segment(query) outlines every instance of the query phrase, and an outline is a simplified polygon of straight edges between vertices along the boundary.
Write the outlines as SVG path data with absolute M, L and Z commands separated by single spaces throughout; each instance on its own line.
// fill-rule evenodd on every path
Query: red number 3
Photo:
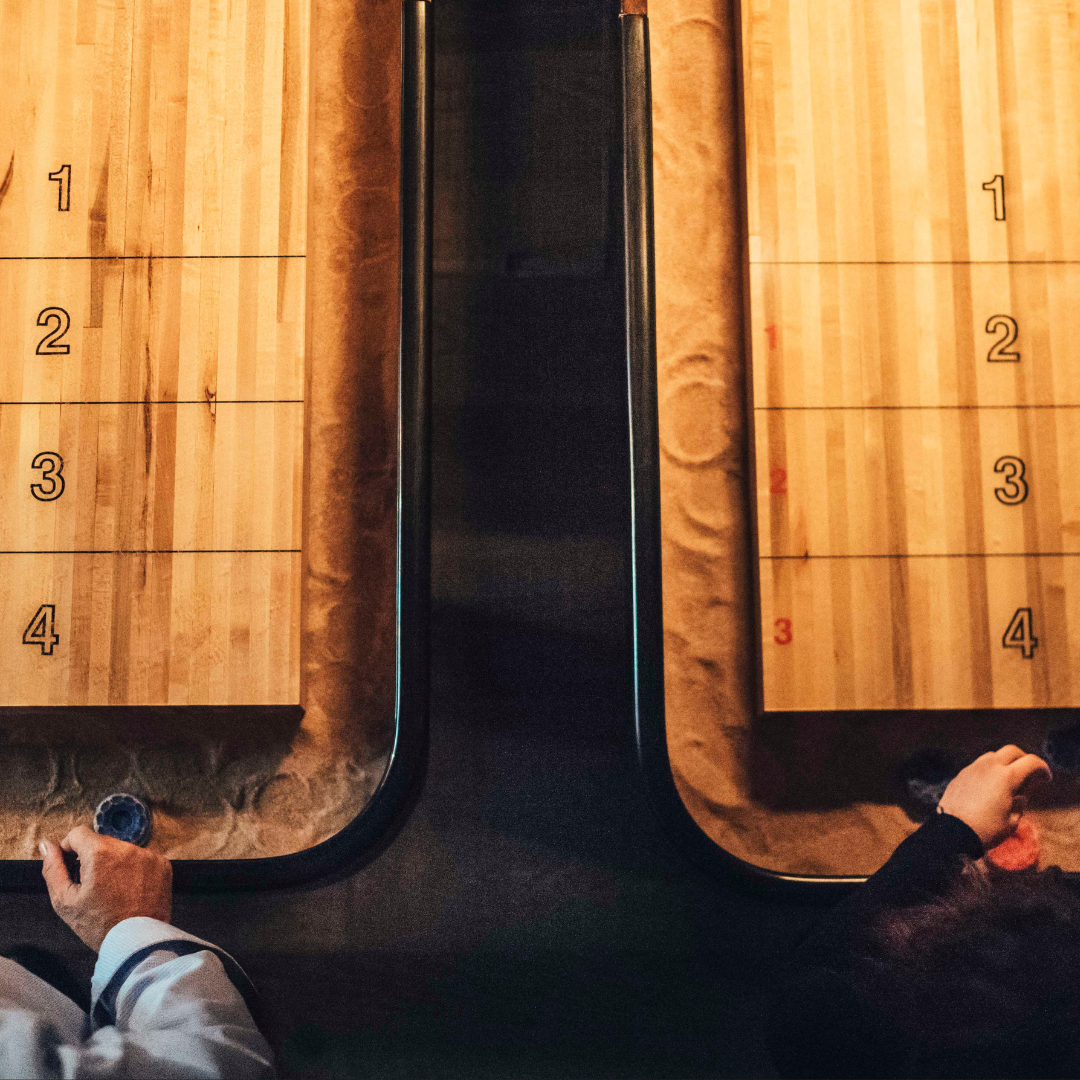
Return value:
M 792 626 L 791 620 L 787 618 L 779 618 L 775 620 L 774 625 L 778 632 L 774 636 L 774 642 L 779 645 L 785 645 L 791 643 L 793 639 Z

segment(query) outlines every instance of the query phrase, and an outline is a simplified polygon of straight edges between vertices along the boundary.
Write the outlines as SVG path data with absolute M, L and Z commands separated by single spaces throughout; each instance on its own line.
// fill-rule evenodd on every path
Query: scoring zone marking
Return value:
M 976 552 L 972 553 L 956 552 L 927 553 L 817 554 L 799 554 L 779 555 L 773 554 L 759 555 L 759 561 L 806 561 L 831 559 L 835 560 L 904 559 L 970 559 L 993 558 L 1068 558 L 1080 556 L 1080 551 L 1070 552 Z
M 213 549 L 18 549 L 0 550 L 0 555 L 110 555 L 257 554 L 301 554 L 300 548 L 274 549 Z M 201 260 L 260 259 L 304 259 L 305 254 L 251 255 L 146 255 L 0 256 L 0 261 L 119 261 L 196 259 Z M 62 340 L 70 329 L 71 317 L 66 309 L 56 306 L 43 308 L 35 323 L 48 329 L 34 351 L 39 356 L 70 355 L 70 345 Z M 56 604 L 41 604 L 22 633 L 22 644 L 40 646 L 42 656 L 52 656 L 61 638 L 55 633 Z M 63 458 L 55 452 L 41 452 L 34 457 L 32 469 L 43 470 L 42 479 L 52 485 L 47 489 L 41 484 L 31 484 L 31 492 L 35 499 L 45 502 L 58 500 L 64 493 Z M 134 399 L 130 400 L 72 400 L 0 401 L 0 406 L 79 405 L 95 406 L 122 405 L 204 405 L 208 401 L 197 399 Z M 58 183 L 57 211 L 70 211 L 71 166 L 66 164 L 47 175 L 50 181 Z M 213 406 L 236 404 L 303 404 L 303 399 L 215 399 Z
M 784 561 L 886 559 L 896 560 L 946 558 L 978 559 L 995 558 L 1060 558 L 1078 556 L 1080 552 L 1029 552 L 837 554 L 805 554 L 799 555 L 759 555 L 759 561 Z M 937 411 L 1080 408 L 1080 403 L 1064 404 L 1008 404 L 804 406 L 755 406 L 753 412 Z M 752 266 L 868 266 L 1001 265 L 1080 265 L 1078 260 L 946 261 L 771 261 L 749 260 Z M 1029 494 L 1024 460 L 1012 455 L 1004 455 L 993 464 L 994 472 L 1004 477 L 1004 487 L 994 488 L 995 497 L 1005 505 L 1021 505 Z M 986 334 L 999 335 L 990 348 L 986 362 L 1020 362 L 1023 354 L 1013 349 L 1020 332 L 1017 320 L 1012 315 L 990 315 L 985 327 Z M 1016 609 L 1001 638 L 1004 649 L 1020 649 L 1023 659 L 1032 660 L 1040 639 L 1035 635 L 1033 609 L 1029 606 Z M 1006 221 L 1005 180 L 1003 175 L 998 175 L 981 187 L 994 195 L 994 219 L 999 222 Z M 787 616 L 774 619 L 773 644 L 783 647 L 794 642 L 793 620 Z M 768 494 L 780 497 L 788 494 L 788 474 L 785 468 L 770 468 Z M 779 327 L 774 323 L 765 327 L 770 353 L 778 349 Z
M 0 401 L 0 406 L 29 406 L 52 405 L 88 406 L 95 405 L 192 405 L 263 404 L 303 404 L 303 399 L 221 399 L 213 398 L 212 402 L 205 399 L 155 399 L 151 400 L 141 399 L 119 400 L 51 400 L 29 401 Z
M 743 167 L 750 318 L 751 408 L 750 461 L 763 710 L 1074 706 L 1075 618 L 1080 550 L 1052 551 L 1075 538 L 1077 497 L 1074 469 L 1080 387 L 1062 350 L 1075 335 L 1066 295 L 1075 293 L 1076 215 L 1038 199 L 1038 191 L 1076 176 L 1076 148 L 1054 134 L 1074 127 L 1080 110 L 1066 51 L 1059 17 L 1080 12 L 1080 0 L 1028 5 L 1003 22 L 994 5 L 929 1 L 911 18 L 905 0 L 839 1 L 809 23 L 787 4 L 742 0 Z M 836 72 L 873 71 L 871 92 L 847 80 L 820 80 L 815 64 L 829 54 Z M 958 53 L 919 47 L 945 25 L 972 46 Z M 961 628 L 954 649 L 919 631 L 927 616 Z M 924 95 L 905 115 L 891 107 L 916 85 Z M 914 318 L 927 345 L 916 354 L 904 323 Z M 865 7 L 874 10 L 854 39 L 846 26 Z M 1044 314 L 1009 313 L 1008 297 L 1030 303 Z M 857 325 L 836 330 L 846 311 L 867 307 Z M 964 404 L 913 404 L 925 395 Z M 852 404 L 864 396 L 889 404 Z M 898 145 L 918 152 L 891 155 Z
M 286 259 L 302 259 L 307 256 L 300 254 L 269 254 L 223 255 L 202 254 L 194 255 L 165 255 L 161 254 L 145 255 L 70 255 L 66 256 L 34 255 L 18 256 L 0 255 L 0 261 L 94 261 L 169 260 L 183 259 L 200 260 Z
M 4 598 L 3 637 L 7 643 L 23 642 L 42 654 L 42 671 L 25 675 L 26 652 L 10 649 L 0 671 L 0 698 L 4 704 L 56 704 L 72 691 L 85 696 L 87 691 L 58 670 L 67 665 L 66 652 L 76 653 L 91 636 L 76 627 L 97 626 L 101 616 L 115 615 L 104 666 L 88 654 L 78 661 L 91 663 L 91 680 L 107 678 L 109 704 L 165 704 L 174 700 L 190 704 L 239 704 L 296 701 L 298 690 L 300 559 L 277 560 L 277 554 L 301 555 L 298 525 L 302 516 L 304 399 L 218 399 L 209 386 L 203 399 L 201 381 L 183 389 L 200 394 L 197 399 L 151 399 L 150 377 L 158 377 L 151 353 L 162 332 L 176 351 L 176 335 L 192 324 L 200 331 L 217 320 L 209 352 L 217 352 L 217 374 L 224 383 L 231 366 L 237 379 L 251 377 L 252 383 L 231 384 L 230 389 L 303 393 L 304 320 L 305 301 L 303 267 L 284 268 L 284 261 L 304 261 L 305 207 L 308 193 L 305 147 L 308 141 L 307 116 L 301 107 L 308 78 L 306 54 L 302 48 L 307 20 L 281 26 L 279 13 L 238 38 L 232 23 L 191 29 L 178 35 L 149 24 L 138 26 L 117 16 L 111 30 L 99 20 L 96 40 L 91 25 L 87 50 L 78 53 L 88 61 L 76 75 L 76 104 L 60 103 L 53 109 L 51 83 L 40 78 L 52 41 L 45 41 L 46 53 L 14 53 L 23 89 L 35 91 L 13 105 L 21 116 L 31 153 L 17 159 L 13 150 L 6 168 L 0 160 L 0 193 L 5 219 L 11 204 L 6 200 L 16 174 L 23 171 L 13 197 L 33 212 L 26 231 L 2 232 L 5 250 L 0 255 L 3 289 L 25 309 L 26 326 L 19 325 L 21 344 L 10 349 L 16 372 L 22 366 L 28 376 L 22 384 L 13 379 L 0 399 L 19 393 L 41 400 L 0 400 L 0 406 L 42 406 L 40 422 L 33 412 L 5 412 L 5 431 L 13 427 L 7 479 L 24 503 L 8 498 L 9 514 L 22 525 L 33 511 L 40 530 L 4 535 L 3 541 L 22 539 L 49 544 L 65 539 L 244 539 L 250 542 L 289 538 L 297 547 L 115 549 L 2 549 L 12 582 Z M 154 60 L 133 76 L 138 83 L 152 84 L 159 69 L 166 72 L 188 54 L 208 60 L 212 86 L 207 91 L 183 74 L 179 83 L 173 78 L 176 101 L 201 102 L 214 113 L 242 118 L 244 130 L 226 151 L 226 173 L 205 178 L 196 196 L 219 225 L 218 232 L 227 237 L 233 224 L 241 226 L 239 235 L 254 237 L 245 254 L 185 253 L 183 248 L 204 244 L 189 229 L 191 200 L 184 196 L 184 150 L 190 163 L 197 155 L 217 152 L 197 126 L 179 134 L 180 156 L 161 166 L 152 153 L 153 140 L 169 126 L 170 119 L 154 103 L 129 125 L 123 119 L 129 106 L 127 90 L 108 74 L 125 48 L 145 51 Z M 117 483 L 126 484 L 141 472 L 123 440 L 118 457 L 111 435 L 92 462 L 106 461 L 103 469 L 79 460 L 75 446 L 92 445 L 84 439 L 65 442 L 63 424 L 58 437 L 54 421 L 58 407 L 98 406 L 80 415 L 89 429 L 114 412 L 126 423 L 140 406 L 146 410 L 146 470 L 142 506 L 146 520 L 147 498 L 156 515 L 179 511 L 193 515 L 196 526 L 210 513 L 214 533 L 153 536 L 149 533 L 72 536 L 48 528 L 55 510 L 65 525 L 73 510 L 76 483 L 83 481 L 78 505 L 99 511 L 99 490 L 111 485 L 100 500 L 102 509 Z M 228 267 L 202 267 L 202 262 L 233 262 L 274 261 L 262 267 L 232 267 L 232 272 L 255 282 L 251 289 L 208 288 L 190 313 L 186 310 L 176 319 L 187 280 L 168 271 L 163 302 L 146 287 L 147 302 L 129 319 L 122 292 L 135 272 L 143 279 L 154 261 L 183 261 L 193 275 L 228 274 Z M 151 175 L 142 165 L 153 169 L 155 188 L 164 184 L 175 194 L 179 189 L 183 234 L 169 242 L 171 217 L 165 220 L 164 245 L 181 251 L 157 254 L 162 222 L 140 212 L 141 195 L 125 190 L 124 175 Z M 196 427 L 197 452 L 185 453 L 166 428 L 152 479 L 151 450 L 161 419 L 190 420 L 190 408 L 208 406 L 211 418 L 220 419 L 219 405 L 225 407 L 229 424 L 237 420 L 237 430 Z M 166 669 L 163 679 L 152 653 L 162 632 L 174 643 L 195 641 L 212 671 L 178 676 Z M 130 398 L 143 389 L 118 358 L 111 324 L 102 320 L 115 318 L 123 346 L 142 355 L 144 342 L 148 381 L 146 397 Z M 277 64 L 242 63 L 239 68 L 214 46 L 218 30 L 226 31 L 231 56 L 235 43 L 248 60 L 284 47 Z M 120 282 L 121 302 L 106 309 L 101 274 L 110 266 L 127 280 Z M 15 267 L 14 262 L 95 262 L 87 295 L 82 275 L 92 269 Z M 64 134 L 92 111 L 88 145 L 64 149 Z M 123 253 L 110 254 L 97 209 L 108 205 L 110 236 L 118 220 Z M 107 390 L 125 395 L 118 399 L 63 400 L 53 396 L 81 388 Z M 90 364 L 115 376 L 119 365 L 122 383 L 97 386 L 80 386 Z M 254 165 L 261 181 L 254 189 L 227 183 L 233 159 L 245 174 Z M 78 341 L 82 324 L 102 331 L 95 340 L 106 339 L 106 348 L 93 355 Z M 264 326 L 260 316 L 277 276 L 277 325 Z M 55 556 L 53 568 L 41 561 L 25 564 L 22 575 L 9 572 L 15 555 Z M 171 357 L 174 377 L 178 363 L 182 377 L 198 376 L 186 354 Z M 264 485 L 253 484 L 244 457 L 256 460 Z M 225 342 L 226 332 L 216 333 L 231 321 L 241 329 L 237 339 Z M 63 54 L 74 44 L 67 25 L 57 41 Z M 154 582 L 135 582 L 140 567 L 154 567 Z M 139 607 L 145 585 L 152 635 Z M 165 603 L 151 589 L 158 580 L 168 581 Z M 281 140 L 264 140 L 267 122 L 280 129 Z M 49 97 L 49 109 L 38 110 L 38 82 Z M 95 147 L 106 146 L 105 168 L 99 170 Z M 61 282 L 70 295 L 50 291 L 46 281 Z M 234 532 L 218 532 L 216 523 L 229 519 Z M 98 568 L 106 566 L 114 577 L 98 581 Z M 260 404 L 259 410 L 227 409 L 231 405 Z M 155 392 L 177 392 L 176 384 L 155 386 Z M 122 512 L 108 502 L 109 523 Z M 251 247 L 265 245 L 275 251 L 251 254 Z M 40 677 L 47 666 L 53 673 L 47 686 Z M 208 335 L 193 335 L 202 350 Z M 34 253 L 33 248 L 54 247 L 53 253 Z M 51 144 L 48 159 L 35 151 Z M 87 44 L 80 17 L 78 40 Z M 193 570 L 205 561 L 210 573 Z M 120 161 L 109 186 L 110 167 Z M 61 83 L 61 98 L 68 96 L 66 83 Z M 62 656 L 54 665 L 43 657 Z M 246 554 L 260 554 L 259 560 L 246 560 Z M 292 72 L 294 51 L 300 66 Z M 288 404 L 291 410 L 264 407 Z M 94 165 L 82 159 L 86 149 Z M 19 205 L 15 212 L 20 219 L 25 217 Z M 222 578 L 218 566 L 232 577 Z M 55 252 L 65 246 L 72 254 Z M 34 29 L 27 40 L 41 35 Z

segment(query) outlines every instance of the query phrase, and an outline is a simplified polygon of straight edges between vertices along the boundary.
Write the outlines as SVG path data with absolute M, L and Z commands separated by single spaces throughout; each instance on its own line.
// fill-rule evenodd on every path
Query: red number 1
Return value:
M 777 329 L 776 325 L 770 325 L 764 328 L 769 340 L 769 346 L 771 350 L 775 350 L 777 346 Z
M 793 639 L 792 626 L 791 620 L 787 618 L 779 618 L 775 620 L 774 626 L 779 632 L 774 635 L 774 642 L 779 645 L 785 645 L 791 643 Z

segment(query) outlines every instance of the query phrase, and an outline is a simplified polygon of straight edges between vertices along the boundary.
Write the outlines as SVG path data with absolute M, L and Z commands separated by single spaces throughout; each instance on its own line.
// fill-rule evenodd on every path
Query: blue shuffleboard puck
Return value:
M 150 835 L 150 809 L 141 799 L 126 793 L 116 793 L 105 798 L 97 807 L 94 818 L 94 830 L 100 834 L 110 836 L 140 846 L 146 843 Z

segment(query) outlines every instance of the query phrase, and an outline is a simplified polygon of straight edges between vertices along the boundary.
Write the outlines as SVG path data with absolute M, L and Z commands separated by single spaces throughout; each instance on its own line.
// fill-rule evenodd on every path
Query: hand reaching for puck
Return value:
M 171 916 L 172 866 L 165 857 L 121 840 L 97 834 L 81 824 L 69 832 L 59 844 L 46 840 L 41 842 L 42 870 L 54 910 L 89 947 L 97 952 L 110 929 L 125 918 L 148 916 L 168 923 Z M 68 859 L 77 856 L 77 874 L 72 874 Z
M 959 772 L 948 785 L 939 804 L 940 811 L 956 817 L 968 824 L 978 836 L 986 850 L 992 849 L 1015 833 L 1027 803 L 1026 797 L 1022 792 L 1051 778 L 1050 768 L 1043 759 L 1033 754 L 1027 754 L 1015 745 L 1006 745 L 996 751 L 985 753 Z

